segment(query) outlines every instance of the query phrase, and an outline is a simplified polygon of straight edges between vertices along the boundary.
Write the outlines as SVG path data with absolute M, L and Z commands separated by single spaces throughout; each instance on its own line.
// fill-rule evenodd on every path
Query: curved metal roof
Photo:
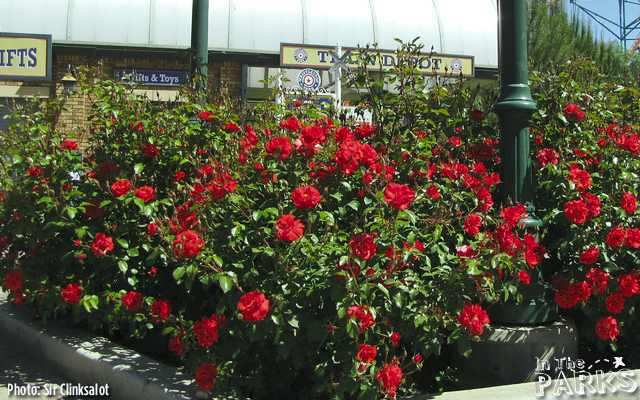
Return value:
M 434 48 L 435 52 L 475 56 L 476 66 L 497 67 L 497 0 L 322 0 L 209 0 L 209 49 L 213 51 L 231 51 L 273 54 L 279 52 L 280 42 L 313 44 L 333 46 L 337 43 L 347 47 L 377 43 L 379 48 L 392 50 L 398 47 L 395 37 L 408 42 L 419 36 L 426 49 Z M 91 44 L 143 46 L 170 48 L 185 48 L 190 46 L 192 0 L 1 0 L 0 5 L 0 29 L 5 32 L 52 34 L 54 43 L 71 44 Z

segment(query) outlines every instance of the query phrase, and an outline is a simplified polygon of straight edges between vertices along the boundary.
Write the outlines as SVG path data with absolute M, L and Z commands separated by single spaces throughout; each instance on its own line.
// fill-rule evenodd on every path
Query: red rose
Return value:
M 530 284 L 531 280 L 530 275 L 528 272 L 529 271 L 520 271 L 518 274 L 519 279 L 525 284 Z
M 218 340 L 218 323 L 216 314 L 211 317 L 212 318 L 203 317 L 201 321 L 196 321 L 194 325 L 194 331 L 199 341 L 201 347 L 206 347 L 211 345 Z
M 4 287 L 11 291 L 19 291 L 23 285 L 23 281 L 21 275 L 20 270 L 16 269 L 12 269 L 14 270 L 9 271 L 5 277 L 3 284 Z
M 633 194 L 626 192 L 625 192 L 622 197 L 621 204 L 622 207 L 627 214 L 631 214 L 636 211 L 638 207 L 637 202 L 637 198 Z
M 617 314 L 621 312 L 624 308 L 625 304 L 625 297 L 618 293 L 614 293 L 606 298 L 605 302 L 607 310 L 612 313 Z
M 521 204 L 517 204 L 516 206 L 504 208 L 504 209 L 500 211 L 500 214 L 508 224 L 514 227 L 518 225 L 519 221 L 527 216 L 525 207 Z
M 377 355 L 377 347 L 364 344 L 359 344 L 357 356 L 358 360 L 364 363 L 372 363 Z
M 203 110 L 204 111 L 200 111 L 196 118 L 204 121 L 208 121 L 213 122 L 217 120 L 217 118 L 211 111 Z
M 367 233 L 360 233 L 352 238 L 349 243 L 349 245 L 354 255 L 362 261 L 367 260 L 371 258 L 376 254 L 377 250 L 376 246 L 373 240 L 373 236 Z
M 210 363 L 202 363 L 196 372 L 196 382 L 201 389 L 205 391 L 209 391 L 215 387 L 214 381 L 216 380 L 218 372 L 214 364 Z
M 588 249 L 582 252 L 580 256 L 580 262 L 586 264 L 592 264 L 596 262 L 598 258 L 600 253 L 598 248 L 593 246 Z
M 399 343 L 398 343 L 401 338 L 401 337 L 400 333 L 396 332 L 393 332 L 390 337 L 391 342 L 394 347 L 398 347 Z
M 484 116 L 482 111 L 478 109 L 475 109 L 471 110 L 469 115 L 471 120 L 476 121 L 480 121 L 484 120 Z
M 610 230 L 605 239 L 605 240 L 608 245 L 612 247 L 620 247 L 623 243 L 626 233 L 625 229 L 620 227 L 615 227 Z
M 600 214 L 601 210 L 601 201 L 597 196 L 592 194 L 588 192 L 581 192 L 580 195 L 580 199 L 586 203 L 588 211 L 587 218 L 595 218 Z
M 434 185 L 430 185 L 426 190 L 427 195 L 434 199 L 440 198 L 441 196 L 439 192 L 437 187 Z
M 298 120 L 294 117 L 291 117 L 283 121 L 280 122 L 280 127 L 290 132 L 299 132 L 301 126 Z
M 592 289 L 595 294 L 600 294 L 605 292 L 609 281 L 610 277 L 604 270 L 597 268 L 592 268 L 586 275 L 586 281 L 591 285 Z
M 385 201 L 391 205 L 394 209 L 403 210 L 407 209 L 415 197 L 415 191 L 410 187 L 406 185 L 400 184 L 394 182 L 390 182 L 384 189 L 384 197 Z
M 591 294 L 591 289 L 590 285 L 586 282 L 575 282 L 568 289 L 571 296 L 575 297 L 577 301 L 587 301 Z
M 265 294 L 257 291 L 247 293 L 242 296 L 238 304 L 238 308 L 242 313 L 242 318 L 247 321 L 259 321 L 266 317 L 269 311 L 270 301 L 266 299 Z
M 135 311 L 139 310 L 142 305 L 143 301 L 143 297 L 141 293 L 130 291 L 130 292 L 122 296 L 122 300 L 124 305 L 126 309 L 131 311 Z
M 96 218 L 102 216 L 104 212 L 104 208 L 100 207 L 100 200 L 96 199 L 87 200 L 89 204 L 84 206 L 85 210 L 85 215 L 89 218 Z
M 354 129 L 354 134 L 358 140 L 362 139 L 366 137 L 373 136 L 375 133 L 375 128 L 367 122 L 356 127 L 355 131 Z
M 82 287 L 75 283 L 69 283 L 66 288 L 61 291 L 61 295 L 66 302 L 70 304 L 74 304 L 79 302 L 82 295 Z
M 546 148 L 538 151 L 536 158 L 541 167 L 545 167 L 547 165 L 553 164 L 557 164 L 559 159 L 558 160 L 559 154 L 553 149 Z
M 620 332 L 617 325 L 617 321 L 614 317 L 609 316 L 605 317 L 602 317 L 597 321 L 595 329 L 597 334 L 600 338 L 604 340 L 615 339 Z
M 98 233 L 94 239 L 92 243 L 92 249 L 94 253 L 98 256 L 105 256 L 114 249 L 113 238 L 109 237 L 102 233 Z
M 189 229 L 180 233 L 176 236 L 176 240 L 173 242 L 175 254 L 179 257 L 192 258 L 199 254 L 202 250 L 205 244 L 201 237 L 194 231 Z
M 182 340 L 186 333 L 185 331 L 179 331 L 177 336 L 174 337 L 170 339 L 169 347 L 170 351 L 174 351 L 175 352 L 180 356 L 182 356 L 184 349 L 182 345 Z M 189 346 L 189 344 L 187 344 L 187 349 Z
M 619 276 L 618 281 L 620 286 L 618 290 L 621 295 L 625 297 L 631 297 L 636 294 L 640 291 L 640 286 L 636 277 L 629 274 Z
M 474 236 L 479 234 L 482 223 L 482 219 L 478 214 L 474 213 L 470 213 L 465 220 L 464 225 L 464 231 L 470 235 Z
M 482 162 L 490 160 L 495 156 L 495 150 L 491 146 L 486 143 L 476 143 L 471 149 L 471 154 L 474 159 Z
M 587 218 L 589 211 L 587 205 L 584 201 L 580 200 L 574 200 L 566 203 L 564 208 L 565 216 L 570 220 L 576 224 L 579 225 L 585 222 Z
M 276 222 L 277 231 L 276 236 L 277 240 L 294 242 L 304 235 L 304 225 L 297 219 L 291 214 L 283 214 Z
M 111 185 L 111 189 L 112 193 L 115 197 L 119 197 L 123 196 L 129 192 L 131 188 L 131 182 L 127 180 L 119 180 L 117 181 Z
M 347 141 L 341 143 L 340 147 L 334 156 L 334 160 L 339 167 L 340 167 L 340 171 L 347 175 L 351 175 L 358 167 L 361 155 L 360 147 L 360 143 L 356 141 Z
M 77 150 L 79 149 L 76 141 L 64 140 L 60 145 L 59 147 L 62 149 L 66 149 L 71 151 L 73 150 Z
M 144 186 L 140 188 L 135 190 L 134 192 L 136 196 L 137 197 L 141 199 L 145 202 L 147 202 L 151 200 L 155 197 L 154 190 L 152 187 L 148 186 Z
M 291 153 L 293 146 L 289 138 L 285 137 L 279 138 L 274 138 L 265 144 L 266 151 L 270 154 L 274 154 L 278 155 L 281 160 L 283 160 L 288 157 Z
M 636 228 L 631 228 L 626 230 L 625 235 L 625 245 L 628 247 L 636 248 L 640 248 L 640 229 Z
M 146 236 L 151 237 L 149 236 L 153 236 L 157 234 L 157 226 L 156 224 L 152 222 L 147 225 L 147 232 Z
M 384 389 L 388 392 L 393 392 L 397 389 L 401 381 L 403 376 L 401 368 L 397 365 L 391 364 L 385 364 L 385 366 L 376 376 L 377 380 L 381 382 Z
M 347 312 L 347 317 L 354 317 L 358 319 L 360 323 L 359 332 L 364 333 L 368 327 L 374 326 L 375 322 L 373 315 L 367 306 L 361 305 L 354 305 L 349 308 Z
M 554 299 L 558 306 L 565 309 L 574 307 L 577 303 L 578 299 L 568 289 L 556 291 Z
M 168 319 L 171 309 L 170 305 L 167 302 L 154 300 L 150 310 L 153 316 L 153 322 L 159 322 L 159 320 L 165 321 Z
M 573 104 L 568 104 L 563 110 L 563 112 L 568 120 L 574 122 L 580 122 L 583 120 L 585 115 L 584 112 L 580 111 L 577 105 Z
M 582 191 L 588 189 L 592 184 L 591 176 L 587 171 L 579 169 L 575 163 L 570 167 L 569 179 L 576 184 L 576 190 Z
M 303 209 L 309 209 L 314 207 L 319 204 L 322 199 L 319 192 L 312 184 L 308 186 L 302 186 L 297 188 L 292 191 L 291 197 L 293 202 L 296 207 Z
M 488 313 L 479 305 L 475 305 L 468 303 L 462 310 L 458 317 L 461 326 L 468 328 L 472 335 L 482 334 L 484 330 L 484 326 L 490 323 Z

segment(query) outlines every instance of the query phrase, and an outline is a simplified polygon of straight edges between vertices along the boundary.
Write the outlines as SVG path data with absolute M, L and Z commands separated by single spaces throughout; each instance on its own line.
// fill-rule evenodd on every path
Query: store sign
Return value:
M 114 76 L 120 79 L 129 81 L 132 80 L 136 83 L 146 86 L 155 86 L 178 87 L 184 85 L 189 80 L 189 72 L 185 71 L 144 70 L 137 69 L 113 68 Z
M 0 80 L 51 80 L 52 40 L 52 35 L 41 35 L 10 33 L 0 33 Z
M 280 67 L 329 69 L 336 63 L 336 59 L 331 55 L 335 47 L 300 44 L 281 43 L 280 50 Z M 425 54 L 414 58 L 415 65 L 425 74 L 450 75 L 457 75 L 461 74 L 466 77 L 474 77 L 474 56 L 451 55 L 435 53 L 433 54 Z M 381 57 L 370 65 L 371 70 L 386 70 L 398 64 L 398 56 L 396 52 L 391 50 L 378 50 Z M 351 52 L 346 61 L 350 69 L 357 69 L 356 60 L 359 49 L 342 47 L 343 51 L 350 50 Z

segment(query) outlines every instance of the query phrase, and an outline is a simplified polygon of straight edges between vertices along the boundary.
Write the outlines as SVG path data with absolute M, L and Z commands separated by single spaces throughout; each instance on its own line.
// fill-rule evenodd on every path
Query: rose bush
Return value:
M 549 225 L 544 246 L 517 224 L 527 213 L 521 204 L 496 204 L 495 190 L 500 184 L 496 120 L 481 111 L 493 102 L 458 81 L 421 75 L 410 60 L 420 48 L 414 41 L 399 48 L 399 64 L 382 76 L 366 68 L 379 56 L 363 48 L 359 71 L 350 77 L 350 83 L 363 94 L 363 106 L 373 113 L 373 123 L 355 124 L 334 110 L 322 111 L 309 99 L 299 98 L 289 106 L 257 105 L 244 123 L 226 100 L 204 105 L 192 99 L 164 107 L 136 97 L 132 85 L 107 79 L 97 70 L 87 70 L 83 82 L 93 82 L 84 89 L 92 99 L 91 127 L 80 155 L 69 132 L 57 128 L 55 116 L 60 104 L 48 101 L 32 114 L 19 109 L 12 115 L 19 121 L 4 135 L 2 166 L 4 188 L 0 202 L 0 256 L 4 288 L 16 302 L 30 305 L 41 318 L 63 318 L 125 340 L 157 338 L 163 333 L 162 350 L 193 373 L 200 389 L 253 398 L 375 398 L 417 389 L 438 390 L 451 350 L 467 354 L 472 340 L 490 323 L 486 310 L 496 302 L 518 296 L 518 286 L 530 283 L 529 271 L 542 263 L 548 245 L 554 260 L 563 258 L 568 249 L 551 240 L 560 223 L 565 230 L 582 221 L 576 232 L 597 219 L 594 196 L 610 207 L 593 189 L 602 181 L 589 170 L 587 159 L 598 159 L 597 153 L 567 158 L 565 145 L 551 150 L 553 130 L 549 131 L 539 173 L 562 177 L 563 191 L 543 178 L 538 201 L 548 205 L 569 192 L 587 205 L 571 203 L 568 211 L 542 208 Z M 568 140 L 565 134 L 593 116 L 557 102 L 538 125 L 563 130 L 557 140 Z M 575 285 L 567 275 L 557 297 L 572 306 L 593 296 L 593 284 Z M 603 319 L 592 332 L 604 332 L 609 339 L 622 326 Z M 615 221 L 634 244 L 627 210 Z M 604 250 L 606 229 L 597 230 L 601 241 L 578 242 Z M 626 278 L 621 296 L 633 302 L 634 285 Z M 637 193 L 630 184 L 614 193 L 621 202 L 624 193 Z M 397 86 L 392 93 L 381 90 L 385 78 Z M 591 279 L 602 282 L 604 270 L 595 268 Z M 620 309 L 621 299 L 611 299 L 609 308 Z M 614 136 L 612 150 L 627 142 Z M 627 195 L 624 210 L 634 209 Z
M 634 333 L 639 327 L 635 307 L 639 276 L 637 197 L 640 168 L 637 106 L 639 95 L 636 82 L 613 81 L 611 77 L 603 76 L 592 63 L 582 60 L 567 71 L 557 75 L 534 73 L 532 89 L 540 112 L 535 114 L 532 135 L 533 166 L 538 184 L 535 194 L 539 213 L 545 222 L 542 243 L 547 247 L 550 258 L 544 262 L 549 280 L 553 281 L 557 304 L 578 322 L 582 337 L 601 350 L 621 351 L 626 360 L 638 365 L 639 360 L 634 350 L 639 344 Z

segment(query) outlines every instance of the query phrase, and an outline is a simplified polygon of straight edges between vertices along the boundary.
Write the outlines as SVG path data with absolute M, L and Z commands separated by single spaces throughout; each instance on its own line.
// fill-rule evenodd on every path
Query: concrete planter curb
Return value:
M 174 368 L 162 364 L 150 358 L 79 329 L 73 329 L 51 321 L 46 324 L 31 319 L 24 310 L 14 307 L 8 303 L 6 293 L 0 293 L 0 336 L 9 344 L 16 347 L 46 365 L 71 383 L 86 385 L 109 385 L 109 398 L 125 400 L 183 400 L 196 398 L 197 389 L 193 383 L 193 377 L 184 374 Z

